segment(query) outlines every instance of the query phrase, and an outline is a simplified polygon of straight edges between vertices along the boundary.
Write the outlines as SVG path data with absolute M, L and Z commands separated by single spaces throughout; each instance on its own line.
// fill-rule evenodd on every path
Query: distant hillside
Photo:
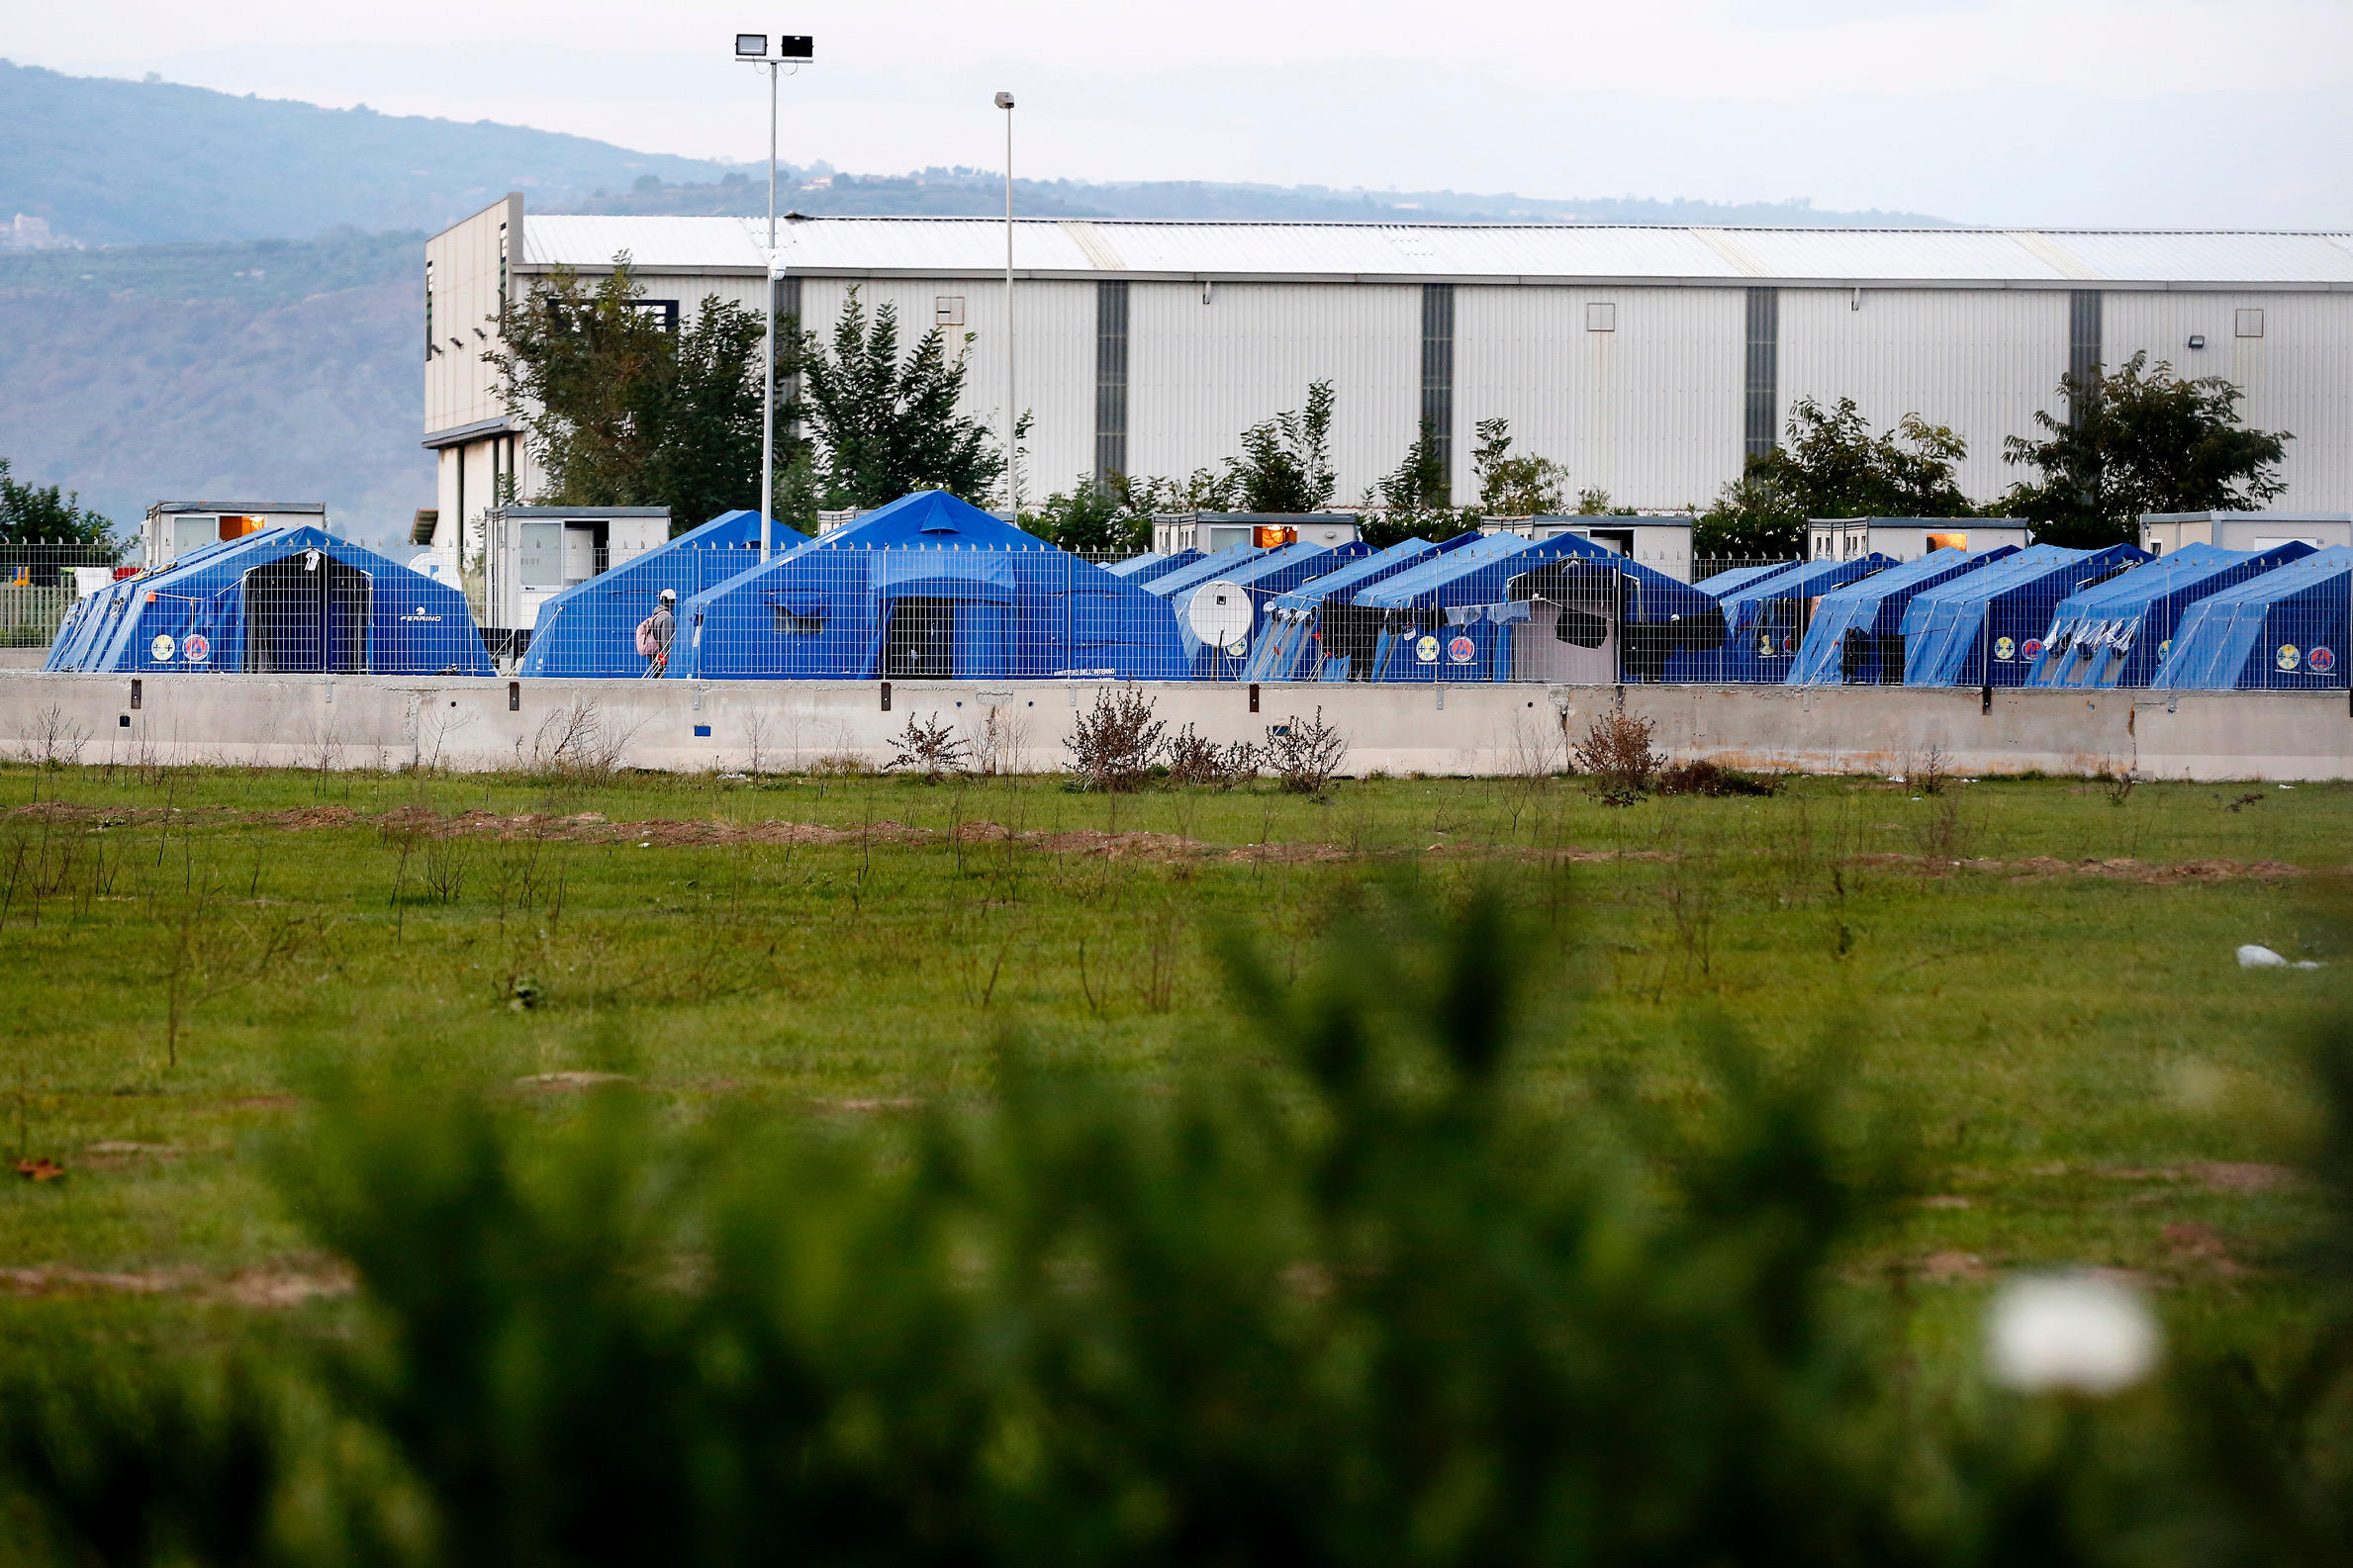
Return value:
M 641 177 L 709 183 L 721 177 L 725 164 L 631 151 L 587 138 L 484 122 L 470 124 L 242 97 L 182 85 L 70 76 L 0 60 L 0 233 L 20 215 L 45 221 L 52 236 L 87 244 L 312 236 L 336 228 L 435 231 L 518 188 L 540 207 L 605 189 L 625 189 Z
M 364 540 L 404 537 L 414 509 L 432 505 L 432 461 L 422 449 L 421 232 L 375 235 L 346 232 L 312 239 L 0 255 L 0 448 L 21 479 L 72 489 L 129 534 L 155 499 L 325 501 L 339 528 Z
M 1031 217 L 1226 221 L 1603 223 L 1787 227 L 1940 227 L 1946 221 L 1911 213 L 1820 211 L 1805 202 L 1727 204 L 1636 198 L 1557 199 L 1451 192 L 1383 192 L 1227 183 L 1036 181 L 1015 180 L 1015 213 Z M 817 216 L 986 216 L 1003 211 L 1002 173 L 965 168 L 933 168 L 898 176 L 848 175 L 820 166 L 780 170 L 778 208 Z M 585 213 L 640 215 L 754 215 L 767 211 L 765 170 L 757 174 L 728 173 L 715 182 L 672 184 L 655 175 L 559 209 Z
M 533 210 L 635 214 L 753 214 L 766 211 L 766 171 L 630 150 L 592 139 L 483 121 L 471 124 L 244 97 L 164 82 L 76 77 L 0 60 L 0 247 L 48 243 L 123 244 L 319 235 L 333 229 L 436 231 L 512 190 L 523 190 Z M 1718 204 L 1634 198 L 1562 199 L 1450 192 L 1379 192 L 1231 183 L 1017 181 L 1016 210 L 1030 216 L 1271 221 L 1480 221 L 1858 226 L 1939 224 L 1917 214 L 1817 211 L 1805 203 Z M 900 175 L 843 175 L 822 162 L 786 171 L 779 207 L 819 215 L 983 215 L 1002 211 L 1001 175 L 970 168 L 931 168 Z

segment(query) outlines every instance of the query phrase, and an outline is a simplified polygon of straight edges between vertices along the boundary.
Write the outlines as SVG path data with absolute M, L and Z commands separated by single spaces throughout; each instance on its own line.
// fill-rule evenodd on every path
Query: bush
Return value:
M 963 772 L 969 758 L 969 745 L 955 735 L 950 726 L 935 712 L 927 723 L 910 714 L 902 731 L 892 739 L 893 755 L 887 766 L 888 771 L 919 772 L 926 784 L 937 784 L 949 774 Z
M 1064 741 L 1071 769 L 1088 788 L 1110 792 L 1129 792 L 1141 787 L 1162 753 L 1165 724 L 1155 717 L 1155 703 L 1141 689 L 1130 686 L 1113 692 L 1111 689 L 1098 689 L 1092 706 L 1078 719 L 1073 735 Z
M 1275 773 L 1285 791 L 1316 796 L 1323 795 L 1347 755 L 1349 743 L 1338 727 L 1324 723 L 1319 705 L 1312 721 L 1303 723 L 1292 715 L 1283 726 L 1269 726 L 1264 756 L 1269 767 Z
M 1261 761 L 1260 749 L 1247 742 L 1217 743 L 1199 735 L 1190 723 L 1167 743 L 1168 777 L 1173 784 L 1228 789 L 1255 776 Z
M 1662 795 L 1744 796 L 1771 796 L 1779 794 L 1787 784 L 1781 777 L 1756 775 L 1704 760 L 1668 765 L 1657 774 L 1656 790 Z
M 1571 747 L 1570 761 L 1575 771 L 1586 778 L 1596 798 L 1607 805 L 1632 805 L 1646 796 L 1663 760 L 1651 750 L 1652 722 L 1614 710 L 1594 718 L 1583 741 Z

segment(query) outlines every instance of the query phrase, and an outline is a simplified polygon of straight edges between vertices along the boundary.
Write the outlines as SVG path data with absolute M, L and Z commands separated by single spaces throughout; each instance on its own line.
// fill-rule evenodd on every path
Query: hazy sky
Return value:
M 396 7 L 269 0 L 130 0 L 92 12 L 16 0 L 0 42 L 8 57 L 77 73 L 163 77 L 244 93 L 575 132 L 649 150 L 747 159 L 765 156 L 765 97 L 756 75 L 726 58 L 735 29 L 813 33 L 821 63 L 784 84 L 783 153 L 873 173 L 943 163 L 1000 167 L 1002 125 L 988 98 L 1000 86 L 1020 95 L 1017 168 L 1037 177 L 1178 178 L 1732 200 L 1809 198 L 1822 207 L 1906 209 L 1974 222 L 2047 225 L 2353 227 L 2353 0 L 1640 0 L 1640 4 L 1213 0 L 1169 4 L 904 0 L 852 7 L 574 0 L 408 0 Z

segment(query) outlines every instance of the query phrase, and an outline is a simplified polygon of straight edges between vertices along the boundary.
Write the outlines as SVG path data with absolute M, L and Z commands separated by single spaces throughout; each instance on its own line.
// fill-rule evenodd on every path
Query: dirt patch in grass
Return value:
M 349 1296 L 357 1284 L 347 1267 L 327 1259 L 301 1259 L 220 1275 L 187 1268 L 129 1271 L 94 1271 L 58 1265 L 0 1268 L 0 1288 L 18 1296 L 61 1296 L 81 1294 L 150 1295 L 177 1294 L 250 1308 L 277 1309 L 297 1306 L 314 1299 Z

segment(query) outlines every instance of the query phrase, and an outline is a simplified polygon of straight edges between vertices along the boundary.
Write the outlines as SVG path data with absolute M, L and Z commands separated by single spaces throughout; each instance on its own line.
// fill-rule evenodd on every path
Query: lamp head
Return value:
M 1009 111 L 1015 107 L 1015 101 L 1011 92 L 999 91 L 994 96 L 994 103 L 996 107 Z
M 768 54 L 768 36 L 761 34 L 736 34 L 734 38 L 734 54 L 737 59 L 765 59 Z

